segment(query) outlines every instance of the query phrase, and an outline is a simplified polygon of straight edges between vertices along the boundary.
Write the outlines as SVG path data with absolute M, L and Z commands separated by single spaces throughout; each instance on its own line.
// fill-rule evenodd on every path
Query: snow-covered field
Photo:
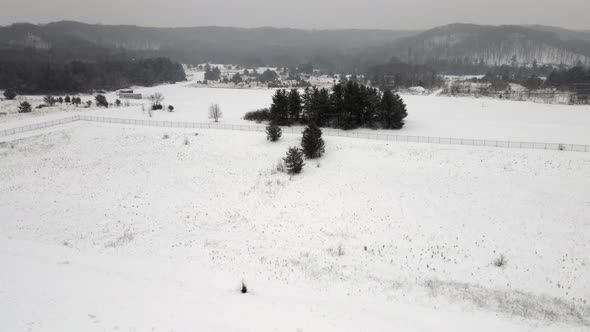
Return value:
M 409 116 L 403 131 L 394 131 L 390 133 L 403 135 L 453 138 L 499 140 L 547 143 L 582 144 L 590 144 L 590 106 L 557 105 L 487 99 L 445 97 L 441 96 L 403 95 L 408 106 Z M 248 111 L 270 106 L 274 89 L 230 89 L 196 88 L 190 86 L 191 82 L 170 85 L 135 89 L 146 97 L 155 92 L 161 92 L 165 95 L 164 105 L 174 105 L 175 113 L 160 111 L 153 112 L 153 120 L 204 122 L 211 122 L 208 118 L 208 108 L 211 103 L 219 104 L 223 113 L 222 123 L 231 124 L 255 124 L 241 118 Z M 142 111 L 141 103 L 145 104 L 144 109 L 149 108 L 149 101 L 131 101 L 134 106 L 105 109 L 88 109 L 62 105 L 25 115 L 16 113 L 18 101 L 8 102 L 0 102 L 0 110 L 10 114 L 0 117 L 0 130 L 50 118 L 79 113 L 128 118 L 150 119 L 147 111 Z M 42 101 L 40 97 L 19 97 L 33 100 L 34 107 Z M 116 95 L 110 92 L 107 97 L 110 102 L 114 102 Z M 82 96 L 83 101 L 92 99 L 92 96 Z
M 590 154 L 583 153 L 388 143 L 332 137 L 326 138 L 327 154 L 318 161 L 308 161 L 303 174 L 291 177 L 273 169 L 288 147 L 298 144 L 299 137 L 286 134 L 278 144 L 269 143 L 261 133 L 198 130 L 149 128 L 77 122 L 56 130 L 5 143 L 0 148 L 0 313 L 0 326 L 7 331 L 172 331 L 438 331 L 442 330 L 465 331 L 587 331 L 590 325 L 590 175 Z M 238 290 L 243 279 L 251 291 L 243 296 Z M 507 265 L 498 268 L 493 262 L 503 254 Z
M 299 136 L 286 134 L 278 144 L 267 142 L 263 133 L 138 127 L 78 122 L 0 139 L 0 149 L 0 305 L 0 331 L 380 331 L 589 331 L 590 321 L 590 154 L 585 153 L 383 142 L 326 136 L 327 154 L 318 161 L 308 161 L 303 174 L 291 177 L 275 169 L 288 147 L 299 144 Z M 406 128 L 391 134 L 557 143 L 590 144 L 590 107 L 553 105 L 483 99 L 406 95 L 409 112 Z M 144 95 L 161 91 L 176 112 L 147 112 L 148 101 L 132 101 L 132 106 L 106 109 L 83 109 L 62 105 L 25 114 L 15 114 L 17 102 L 27 99 L 38 106 L 40 96 L 0 103 L 0 130 L 76 114 L 172 121 L 209 122 L 207 107 L 218 102 L 224 114 L 222 124 L 253 124 L 241 119 L 247 111 L 269 106 L 274 90 L 251 90 L 196 88 L 187 83 L 136 89 Z M 239 292 L 242 280 L 250 287 L 246 296 Z M 503 254 L 507 263 L 501 268 L 493 264 Z M 115 93 L 108 93 L 108 101 L 115 101 Z

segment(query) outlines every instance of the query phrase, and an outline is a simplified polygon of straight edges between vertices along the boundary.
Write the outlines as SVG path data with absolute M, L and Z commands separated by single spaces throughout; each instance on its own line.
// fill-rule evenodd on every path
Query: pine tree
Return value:
M 100 94 L 96 96 L 95 97 L 96 106 L 101 107 L 109 108 L 108 107 L 108 102 L 105 96 L 101 94 Z
M 64 100 L 62 97 L 60 97 L 56 100 L 61 104 L 63 104 Z
M 393 128 L 396 129 L 400 129 L 405 125 L 404 120 L 408 115 L 406 106 L 403 100 L 398 94 L 394 94 L 394 106 L 395 104 L 394 110 L 395 110 L 393 118 Z
M 32 111 L 32 108 L 30 103 L 26 101 L 25 101 L 21 103 L 20 104 L 18 107 L 18 113 L 28 113 Z
M 71 101 L 70 97 L 68 96 L 66 96 L 64 100 L 65 102 L 65 103 L 69 104 Z
M 281 137 L 282 135 L 282 129 L 279 127 L 275 125 L 271 125 L 271 126 L 266 127 L 267 140 L 269 140 L 272 142 L 278 141 Z
M 310 125 L 304 129 L 301 143 L 302 145 L 304 155 L 309 159 L 320 158 L 325 151 L 325 144 L 322 138 L 322 132 L 320 128 L 314 125 Z
M 303 167 L 305 164 L 303 160 L 303 152 L 299 148 L 295 147 L 291 147 L 288 151 L 286 157 L 282 159 L 285 163 L 285 166 L 289 174 L 297 174 L 301 172 Z
M 298 90 L 297 89 L 293 89 L 289 92 L 288 99 L 288 111 L 289 119 L 290 123 L 295 123 L 299 121 L 302 110 L 302 100 Z
M 273 102 L 270 108 L 271 116 L 271 123 L 275 125 L 290 125 L 288 113 L 289 101 L 287 92 L 283 89 L 277 89 L 275 94 L 272 98 Z
M 386 90 L 383 94 L 381 105 L 381 118 L 382 124 L 385 129 L 401 129 L 404 125 L 404 120 L 407 116 L 407 112 L 406 105 L 398 94 L 393 94 L 390 90 Z

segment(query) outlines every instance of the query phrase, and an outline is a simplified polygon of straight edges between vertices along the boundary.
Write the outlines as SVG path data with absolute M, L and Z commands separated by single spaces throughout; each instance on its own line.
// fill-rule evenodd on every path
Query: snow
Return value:
M 474 139 L 480 139 L 525 142 L 576 144 L 590 145 L 590 106 L 542 104 L 538 103 L 488 99 L 446 97 L 442 96 L 402 95 L 408 106 L 409 115 L 403 130 L 389 132 L 398 135 Z M 192 81 L 176 84 L 145 88 L 136 88 L 135 91 L 147 97 L 155 92 L 161 92 L 165 95 L 164 105 L 174 105 L 176 111 L 172 113 L 161 111 L 153 112 L 153 120 L 202 122 L 211 122 L 208 118 L 208 108 L 212 102 L 219 104 L 223 113 L 222 124 L 256 124 L 242 119 L 246 112 L 270 106 L 275 89 L 224 89 L 191 87 Z M 31 123 L 42 114 L 45 119 L 48 112 L 53 118 L 75 114 L 85 114 L 138 119 L 149 119 L 148 114 L 138 103 L 143 103 L 145 109 L 149 108 L 149 100 L 131 101 L 133 106 L 127 107 L 104 109 L 88 109 L 62 105 L 28 114 L 15 114 L 17 102 L 0 102 L 0 107 L 11 114 L 0 116 L 0 130 Z M 20 99 L 32 99 L 34 107 L 42 101 L 40 97 L 33 98 L 25 96 Z M 116 99 L 115 93 L 109 93 L 106 98 L 112 102 Z M 84 101 L 92 99 L 92 96 L 81 96 Z
M 274 164 L 301 138 L 287 134 L 277 143 L 269 143 L 262 133 L 139 127 L 77 122 L 56 130 L 0 145 L 0 265 L 0 326 L 8 331 L 102 331 L 106 330 L 241 331 L 425 331 L 440 330 L 469 331 L 585 331 L 590 323 L 590 258 L 589 241 L 590 155 L 585 153 L 393 143 L 326 136 L 327 154 L 317 161 L 308 161 L 303 173 L 292 177 L 274 170 Z M 237 121 L 233 109 L 250 97 L 253 106 L 258 98 L 228 90 L 209 90 L 209 99 L 226 92 L 227 121 Z M 156 112 L 157 116 L 200 118 L 201 114 L 178 102 L 184 92 L 162 91 L 182 109 L 174 114 Z M 499 269 L 492 262 L 504 253 L 507 265 Z M 252 292 L 240 295 L 239 284 L 244 279 Z M 139 110 L 90 110 L 94 113 L 135 112 Z M 417 105 L 425 100 L 408 96 L 408 102 Z M 442 101 L 458 101 L 450 98 L 421 97 Z
M 278 143 L 267 142 L 263 133 L 113 125 L 81 121 L 1 138 L 0 151 L 0 266 L 0 330 L 15 331 L 162 331 L 448 331 L 587 331 L 590 325 L 590 204 L 590 153 L 385 142 L 326 136 L 327 154 L 317 161 L 308 161 L 301 175 L 291 177 L 275 169 L 288 147 L 299 145 L 299 135 L 284 134 Z M 402 131 L 381 131 L 399 135 L 557 143 L 590 144 L 590 107 L 485 99 L 444 97 L 433 95 L 403 95 L 410 114 Z M 242 119 L 245 112 L 269 106 L 274 89 L 223 89 L 194 87 L 203 74 L 195 71 L 188 82 L 133 90 L 147 96 L 160 91 L 176 112 L 154 111 L 149 117 L 149 100 L 130 100 L 130 106 L 104 109 L 59 105 L 25 114 L 16 113 L 17 104 L 27 99 L 35 107 L 43 102 L 41 96 L 19 96 L 15 101 L 0 101 L 0 130 L 78 115 L 171 121 L 208 122 L 208 105 L 218 103 L 223 111 L 222 124 L 257 124 Z M 508 261 L 505 267 L 495 267 L 493 262 L 503 254 Z M 239 290 L 242 279 L 250 287 L 245 296 Z M 113 103 L 117 96 L 111 92 L 106 98 Z

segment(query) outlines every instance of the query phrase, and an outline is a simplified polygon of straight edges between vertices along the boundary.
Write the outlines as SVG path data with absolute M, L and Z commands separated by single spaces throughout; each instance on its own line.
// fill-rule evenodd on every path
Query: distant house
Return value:
M 142 94 L 136 93 L 134 93 L 134 90 L 119 90 L 117 93 L 118 97 L 121 99 L 142 99 Z

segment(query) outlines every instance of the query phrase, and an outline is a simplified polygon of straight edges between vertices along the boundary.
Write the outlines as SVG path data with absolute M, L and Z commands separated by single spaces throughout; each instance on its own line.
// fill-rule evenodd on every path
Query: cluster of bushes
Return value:
M 267 111 L 263 110 L 248 113 L 244 119 L 260 121 L 269 120 L 274 124 L 279 125 L 309 124 L 321 127 L 327 126 L 336 128 L 351 129 L 362 127 L 368 127 L 373 128 L 378 126 L 388 129 L 401 129 L 407 116 L 406 106 L 400 96 L 388 90 L 381 92 L 377 89 L 365 86 L 354 81 L 336 84 L 331 90 L 312 88 L 305 89 L 302 95 L 296 88 L 289 91 L 282 89 L 277 90 L 272 98 L 269 117 Z
M 130 59 L 117 59 L 100 62 L 89 62 L 75 61 L 67 63 L 55 63 L 37 59 L 30 59 L 26 61 L 14 60 L 0 60 L 0 89 L 10 89 L 22 94 L 67 93 L 90 93 L 97 90 L 116 90 L 124 87 L 136 85 L 151 86 L 162 83 L 182 81 L 187 78 L 181 65 L 165 58 L 136 60 Z

